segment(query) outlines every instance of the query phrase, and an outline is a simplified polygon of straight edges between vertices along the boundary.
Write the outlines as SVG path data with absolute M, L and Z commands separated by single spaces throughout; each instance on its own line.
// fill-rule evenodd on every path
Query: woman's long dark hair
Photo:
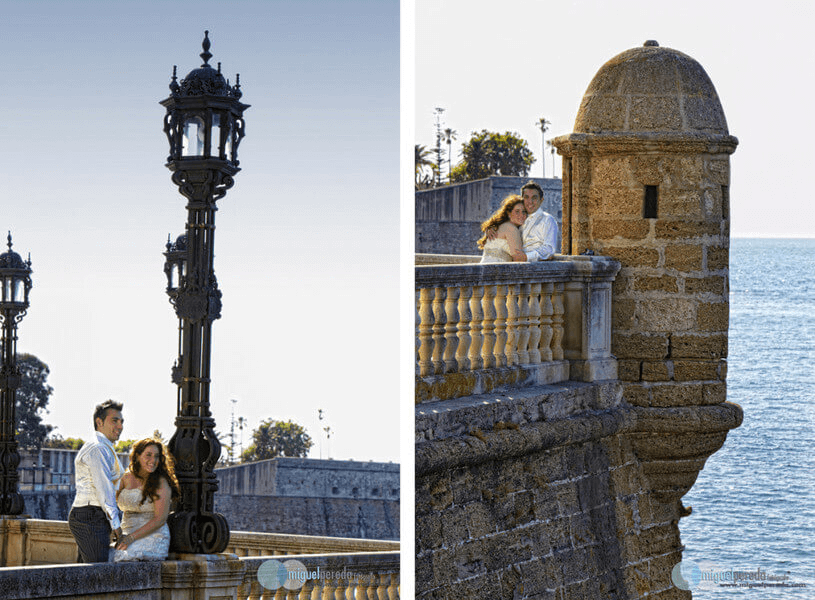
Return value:
M 129 469 L 133 475 L 144 482 L 141 504 L 149 497 L 154 501 L 158 498 L 158 492 L 162 478 L 168 481 L 171 491 L 171 500 L 179 496 L 179 485 L 174 470 L 174 460 L 171 453 L 161 441 L 153 438 L 145 438 L 134 443 L 131 451 Z M 140 473 L 141 469 L 137 458 L 151 445 L 155 446 L 159 449 L 158 465 L 155 471 L 144 476 Z
M 496 212 L 491 215 L 487 220 L 482 223 L 480 227 L 482 232 L 486 232 L 477 242 L 478 249 L 483 249 L 487 240 L 486 231 L 491 228 L 496 228 L 501 224 L 509 220 L 509 214 L 518 203 L 523 204 L 523 199 L 520 195 L 512 194 L 504 198 L 501 205 Z

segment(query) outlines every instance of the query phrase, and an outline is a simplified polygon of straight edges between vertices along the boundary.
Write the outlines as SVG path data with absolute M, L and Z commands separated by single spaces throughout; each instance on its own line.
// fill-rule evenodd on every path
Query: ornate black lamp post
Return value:
M 178 385 L 176 431 L 168 444 L 176 460 L 176 471 L 181 489 L 180 506 L 169 518 L 173 552 L 216 553 L 225 550 L 229 539 L 229 527 L 223 516 L 213 512 L 214 494 L 219 485 L 213 470 L 220 456 L 221 446 L 214 432 L 215 422 L 210 413 L 210 363 L 212 322 L 220 316 L 221 298 L 213 268 L 216 201 L 224 196 L 234 183 L 233 176 L 239 171 L 238 146 L 244 135 L 243 113 L 249 106 L 241 103 L 239 76 L 234 87 L 215 69 L 208 64 L 210 58 L 208 32 L 204 34 L 202 57 L 205 63 L 178 82 L 175 67 L 170 85 L 171 95 L 160 103 L 167 109 L 163 127 L 171 147 L 166 166 L 172 171 L 172 179 L 188 202 L 186 234 L 167 247 L 165 268 L 168 278 L 167 292 L 179 318 L 179 360 L 173 370 L 173 379 Z
M 1 480 L 0 515 L 20 515 L 24 509 L 24 500 L 18 489 L 19 477 L 17 471 L 20 460 L 15 436 L 16 422 L 16 391 L 20 384 L 20 373 L 17 366 L 16 359 L 17 325 L 25 315 L 29 305 L 29 293 L 32 286 L 31 275 L 31 260 L 25 261 L 13 250 L 10 231 L 8 237 L 8 251 L 0 255 L 0 320 L 3 326 L 0 350 L 2 361 L 0 368 L 0 392 L 1 396 L 0 417 L 0 476 Z

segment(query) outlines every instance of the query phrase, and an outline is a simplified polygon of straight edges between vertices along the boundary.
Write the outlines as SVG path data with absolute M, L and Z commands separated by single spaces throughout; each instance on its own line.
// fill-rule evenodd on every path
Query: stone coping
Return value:
M 743 417 L 742 409 L 738 405 L 728 402 L 712 405 L 667 407 L 634 407 L 623 401 L 620 381 L 590 383 L 570 382 L 515 391 L 501 396 L 494 394 L 468 397 L 420 405 L 416 411 L 415 473 L 419 476 L 455 468 L 526 455 L 562 445 L 582 443 L 622 433 L 670 436 L 723 434 L 741 424 Z
M 18 600 L 36 598 L 84 597 L 93 595 L 110 594 L 114 597 L 133 597 L 128 594 L 135 590 L 141 590 L 143 597 L 160 597 L 162 562 L 76 564 L 66 565 L 15 567 L 0 568 L 0 596 L 6 600 Z
M 552 282 L 600 280 L 613 280 L 620 268 L 620 263 L 610 257 L 598 256 L 575 256 L 555 255 L 554 259 L 540 262 L 528 263 L 446 264 L 425 264 L 415 266 L 415 288 L 436 287 L 449 287 L 467 285 L 493 285 L 510 282 L 515 283 Z
M 606 410 L 618 406 L 622 401 L 622 387 L 618 382 L 588 383 L 573 381 L 564 381 L 560 383 L 495 392 L 420 404 L 415 411 L 416 443 L 465 435 L 474 430 L 492 430 L 499 422 L 511 428 L 542 421 L 556 421 L 588 410 Z

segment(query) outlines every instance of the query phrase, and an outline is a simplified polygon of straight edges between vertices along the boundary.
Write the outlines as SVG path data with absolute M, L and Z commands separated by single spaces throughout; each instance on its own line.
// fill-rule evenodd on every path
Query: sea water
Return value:
M 723 447 L 709 459 L 683 503 L 693 507 L 693 513 L 679 522 L 683 545 L 683 569 L 690 560 L 704 579 L 691 587 L 695 600 L 815 598 L 815 240 L 732 239 L 730 257 L 730 318 L 727 393 L 728 401 L 739 404 L 744 412 L 743 424 L 729 433 Z

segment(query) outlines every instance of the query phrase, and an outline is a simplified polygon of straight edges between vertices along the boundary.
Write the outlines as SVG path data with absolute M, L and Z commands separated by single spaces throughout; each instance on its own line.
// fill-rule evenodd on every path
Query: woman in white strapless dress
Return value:
M 514 261 L 513 255 L 516 250 L 522 250 L 523 245 L 520 230 L 527 217 L 527 213 L 521 196 L 514 194 L 505 198 L 497 211 L 481 224 L 481 231 L 485 233 L 476 243 L 483 251 L 481 263 L 509 262 Z M 487 231 L 491 229 L 496 232 L 494 239 L 488 239 Z
M 119 538 L 114 550 L 113 561 L 164 560 L 169 555 L 170 535 L 167 520 L 172 499 L 178 492 L 178 485 L 174 472 L 172 456 L 161 441 L 148 438 L 138 441 L 133 445 L 129 468 L 121 480 L 117 497 L 117 503 L 123 512 L 122 527 L 123 536 Z

